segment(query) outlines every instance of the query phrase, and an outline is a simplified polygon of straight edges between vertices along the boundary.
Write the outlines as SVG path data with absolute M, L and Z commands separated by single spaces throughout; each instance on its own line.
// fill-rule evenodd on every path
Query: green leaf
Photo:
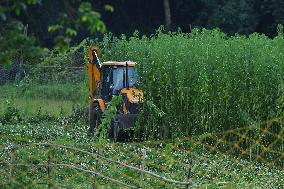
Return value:
M 52 25 L 48 26 L 48 31 L 50 32 L 54 32 L 59 30 L 63 28 L 62 25 L 61 25 L 55 24 L 57 25 Z
M 84 23 L 85 22 L 89 19 L 88 18 L 85 14 L 84 17 L 83 15 L 81 19 Z
M 21 12 L 20 7 L 18 6 L 15 7 L 15 12 L 17 16 L 19 16 Z
M 27 0 L 27 2 L 26 0 L 27 4 L 31 4 L 34 5 L 40 3 L 41 0 Z
M 277 32 L 280 37 L 281 34 L 282 36 L 284 32 L 283 31 L 283 25 L 282 24 L 278 24 L 277 27 Z
M 106 11 L 113 12 L 114 10 L 113 6 L 112 6 L 108 4 L 107 4 L 103 6 L 105 7 L 104 8 Z
M 76 36 L 77 35 L 77 31 L 71 28 L 67 28 L 66 30 L 66 34 L 72 36 Z
M 92 10 L 92 6 L 91 3 L 87 2 L 82 2 L 84 3 L 81 3 L 79 7 L 79 11 L 80 13 L 84 13 Z

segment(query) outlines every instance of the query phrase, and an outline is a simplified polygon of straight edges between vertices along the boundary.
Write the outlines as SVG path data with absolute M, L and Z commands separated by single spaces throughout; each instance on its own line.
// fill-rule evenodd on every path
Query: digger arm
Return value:
M 97 93 L 98 95 L 99 89 L 99 85 L 101 78 L 101 65 L 99 60 L 98 57 L 99 50 L 97 46 L 90 46 L 88 49 L 88 72 L 89 86 L 89 90 L 90 94 L 89 95 L 92 100 Z

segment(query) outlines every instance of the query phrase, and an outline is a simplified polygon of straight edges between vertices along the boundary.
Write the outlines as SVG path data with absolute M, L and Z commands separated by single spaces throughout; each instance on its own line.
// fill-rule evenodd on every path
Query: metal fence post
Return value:
M 188 183 L 185 187 L 185 189 L 189 189 L 190 185 L 191 185 L 190 180 L 191 173 L 192 167 L 192 159 L 190 159 L 189 162 L 188 166 L 188 170 L 185 181 Z

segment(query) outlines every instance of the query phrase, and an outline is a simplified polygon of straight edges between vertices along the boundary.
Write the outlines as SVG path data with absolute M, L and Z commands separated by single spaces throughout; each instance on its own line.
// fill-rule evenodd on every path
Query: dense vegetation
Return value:
M 61 1 L 51 0 L 0 0 L 0 177 L 0 188 L 56 188 L 63 184 L 68 188 L 91 188 L 96 176 L 55 164 L 63 163 L 89 170 L 98 170 L 104 175 L 141 188 L 178 188 L 176 186 L 107 161 L 98 160 L 96 155 L 92 157 L 80 152 L 82 150 L 99 153 L 103 156 L 126 164 L 141 167 L 165 177 L 183 181 L 188 176 L 193 183 L 192 188 L 284 188 L 284 156 L 283 126 L 284 120 L 284 61 L 283 44 L 284 5 L 282 0 L 162 0 L 156 1 L 106 0 L 65 0 Z M 88 119 L 88 84 L 86 70 L 88 45 L 99 45 L 101 52 L 101 60 L 136 61 L 140 78 L 139 87 L 143 90 L 144 100 L 140 107 L 139 118 L 134 131 L 134 136 L 126 143 L 113 142 L 106 135 L 121 98 L 116 97 L 110 102 L 97 131 L 92 135 L 87 135 Z M 120 188 L 104 179 L 99 179 L 96 185 L 100 188 Z M 35 142 L 51 143 L 64 146 L 58 147 L 35 144 Z M 78 152 L 66 149 L 65 145 L 80 148 Z M 188 163 L 192 161 L 192 167 L 190 175 Z
M 170 138 L 216 131 L 223 131 L 248 125 L 252 123 L 282 115 L 283 101 L 283 50 L 283 38 L 282 27 L 279 27 L 279 34 L 274 39 L 270 39 L 264 35 L 254 34 L 247 37 L 238 35 L 231 37 L 217 30 L 195 30 L 191 33 L 176 32 L 167 34 L 160 31 L 150 37 L 135 35 L 129 39 L 124 37 L 118 38 L 106 36 L 102 44 L 104 59 L 119 60 L 132 60 L 140 63 L 141 85 L 145 94 L 145 99 L 155 104 L 155 108 L 147 103 L 148 107 L 144 113 L 146 117 L 143 121 L 143 129 L 147 138 Z
M 79 74 L 67 67 L 86 65 L 86 57 L 84 49 L 90 44 L 99 43 L 102 50 L 102 60 L 132 60 L 139 63 L 140 85 L 144 92 L 145 98 L 143 117 L 140 131 L 144 132 L 146 138 L 164 139 L 199 134 L 206 132 L 219 132 L 245 126 L 257 122 L 281 116 L 283 112 L 283 52 L 283 35 L 282 27 L 279 25 L 277 38 L 270 39 L 264 35 L 254 34 L 247 37 L 238 35 L 231 37 L 217 30 L 195 30 L 191 33 L 176 32 L 172 33 L 167 33 L 160 29 L 156 34 L 149 37 L 141 36 L 136 32 L 130 39 L 123 36 L 119 38 L 107 34 L 101 42 L 89 40 L 85 40 L 77 47 L 72 48 L 67 52 L 58 54 L 50 53 L 39 66 L 34 67 L 27 78 L 15 86 L 10 85 L 2 86 L 3 91 L 0 96 L 7 100 L 13 101 L 13 99 L 22 98 L 21 103 L 32 104 L 36 100 L 45 101 L 53 104 L 52 100 L 69 101 L 64 106 L 70 107 L 66 111 L 70 113 L 74 105 L 87 106 L 88 86 L 85 70 L 79 70 Z M 46 107 L 36 105 L 31 109 L 42 108 L 46 111 Z M 5 102 L 3 101 L 0 110 L 4 111 Z M 42 66 L 60 66 L 50 69 Z
M 191 33 L 175 32 L 166 32 L 161 28 L 153 35 L 149 37 L 135 33 L 129 38 L 123 36 L 115 37 L 107 33 L 103 40 L 84 40 L 80 45 L 62 53 L 55 51 L 46 52 L 45 59 L 30 69 L 26 77 L 0 86 L 1 91 L 0 98 L 0 145 L 9 146 L 13 144 L 27 144 L 31 142 L 48 142 L 75 146 L 94 152 L 98 147 L 106 156 L 139 166 L 141 149 L 146 148 L 149 153 L 147 157 L 147 169 L 182 181 L 186 172 L 185 168 L 189 153 L 194 162 L 192 178 L 197 187 L 210 187 L 214 188 L 227 187 L 239 188 L 244 187 L 282 187 L 283 150 L 282 119 L 267 126 L 266 120 L 283 116 L 283 70 L 283 28 L 279 26 L 277 36 L 272 39 L 256 33 L 247 37 L 239 35 L 230 37 L 218 30 L 195 30 Z M 100 60 L 132 60 L 138 62 L 138 70 L 140 78 L 140 87 L 144 90 L 145 99 L 141 109 L 141 114 L 136 129 L 136 136 L 149 142 L 122 144 L 112 143 L 111 141 L 87 135 L 86 109 L 88 92 L 86 70 L 76 68 L 86 65 L 86 48 L 95 42 L 99 44 L 102 51 Z M 54 171 L 52 182 L 62 183 L 63 178 L 70 179 L 70 187 L 78 186 L 89 187 L 93 178 L 85 174 L 60 168 Z M 33 185 L 35 181 L 46 182 L 46 170 L 19 168 L 14 172 L 24 177 L 15 177 L 15 185 Z M 46 160 L 46 152 L 40 148 L 32 147 L 14 151 L 19 155 L 15 162 L 20 163 L 38 163 Z M 123 175 L 122 181 L 139 185 L 140 174 L 108 164 L 102 167 L 102 171 L 116 178 Z M 55 162 L 82 163 L 87 166 L 92 166 L 91 160 L 85 156 L 57 149 L 51 151 Z M 144 184 L 165 188 L 173 187 L 163 182 L 148 179 Z M 111 114 L 107 113 L 100 130 L 105 133 L 111 119 Z M 0 179 L 7 179 L 8 167 L 4 165 Z M 0 161 L 8 160 L 8 153 L 1 152 Z M 100 180 L 99 185 L 109 186 L 108 181 Z M 8 183 L 3 183 L 3 187 L 8 187 Z M 191 138 L 178 139 L 187 136 Z M 159 138 L 165 140 L 156 142 Z M 258 123 L 265 120 L 263 125 Z M 65 155 L 59 157 L 60 152 Z M 54 176 L 61 173 L 60 177 Z
M 106 157 L 139 167 L 142 161 L 142 149 L 146 149 L 146 169 L 152 171 L 168 178 L 172 178 L 180 181 L 184 179 L 188 170 L 187 165 L 189 158 L 193 160 L 191 179 L 194 184 L 192 188 L 279 188 L 283 187 L 283 172 L 273 168 L 243 160 L 240 161 L 226 155 L 216 154 L 212 154 L 200 147 L 197 143 L 198 139 L 188 140 L 174 140 L 153 142 L 153 141 L 134 143 L 114 143 L 107 141 L 102 145 L 95 142 L 94 138 L 89 137 L 85 131 L 87 126 L 80 120 L 74 120 L 79 115 L 74 112 L 73 117 L 67 118 L 60 118 L 54 119 L 43 115 L 32 119 L 19 121 L 15 123 L 0 124 L 0 162 L 10 161 L 11 153 L 6 150 L 16 144 L 23 145 L 33 142 L 47 142 L 61 145 L 74 146 L 90 152 L 95 152 L 99 149 L 101 154 Z M 17 166 L 13 167 L 12 178 L 8 183 L 9 175 L 9 167 L 4 164 L 0 164 L 0 188 L 17 188 L 23 186 L 34 188 L 46 188 L 48 182 L 56 187 L 60 184 L 70 188 L 91 188 L 93 181 L 92 175 L 62 167 L 52 167 L 51 175 L 48 179 L 46 168 L 38 166 L 30 167 Z M 75 165 L 79 165 L 85 168 L 93 169 L 97 160 L 84 154 L 61 148 L 48 148 L 43 146 L 39 147 L 35 145 L 28 145 L 12 151 L 14 155 L 13 163 L 38 165 L 47 162 L 50 156 L 52 163 L 66 163 Z M 132 185 L 140 186 L 140 173 L 116 165 L 101 161 L 99 169 L 104 175 L 109 176 Z M 183 188 L 146 176 L 143 184 L 145 188 Z M 100 178 L 98 182 L 98 187 L 103 188 L 121 188 L 109 181 Z M 3 145 L 7 148 L 2 150 Z

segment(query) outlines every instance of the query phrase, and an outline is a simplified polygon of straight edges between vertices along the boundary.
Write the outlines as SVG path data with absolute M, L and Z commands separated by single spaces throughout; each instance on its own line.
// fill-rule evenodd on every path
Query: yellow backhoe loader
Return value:
M 137 63 L 130 61 L 121 62 L 113 61 L 109 61 L 101 63 L 99 59 L 99 50 L 97 46 L 90 46 L 88 49 L 88 68 L 89 90 L 89 133 L 93 133 L 96 129 L 100 121 L 102 113 L 106 110 L 106 103 L 110 101 L 113 96 L 122 96 L 122 104 L 117 107 L 117 113 L 114 119 L 109 132 L 110 136 L 114 137 L 115 141 L 118 137 L 121 130 L 133 128 L 138 112 L 138 106 L 142 101 L 143 95 L 142 91 L 137 88 L 138 80 L 137 72 L 135 67 Z

